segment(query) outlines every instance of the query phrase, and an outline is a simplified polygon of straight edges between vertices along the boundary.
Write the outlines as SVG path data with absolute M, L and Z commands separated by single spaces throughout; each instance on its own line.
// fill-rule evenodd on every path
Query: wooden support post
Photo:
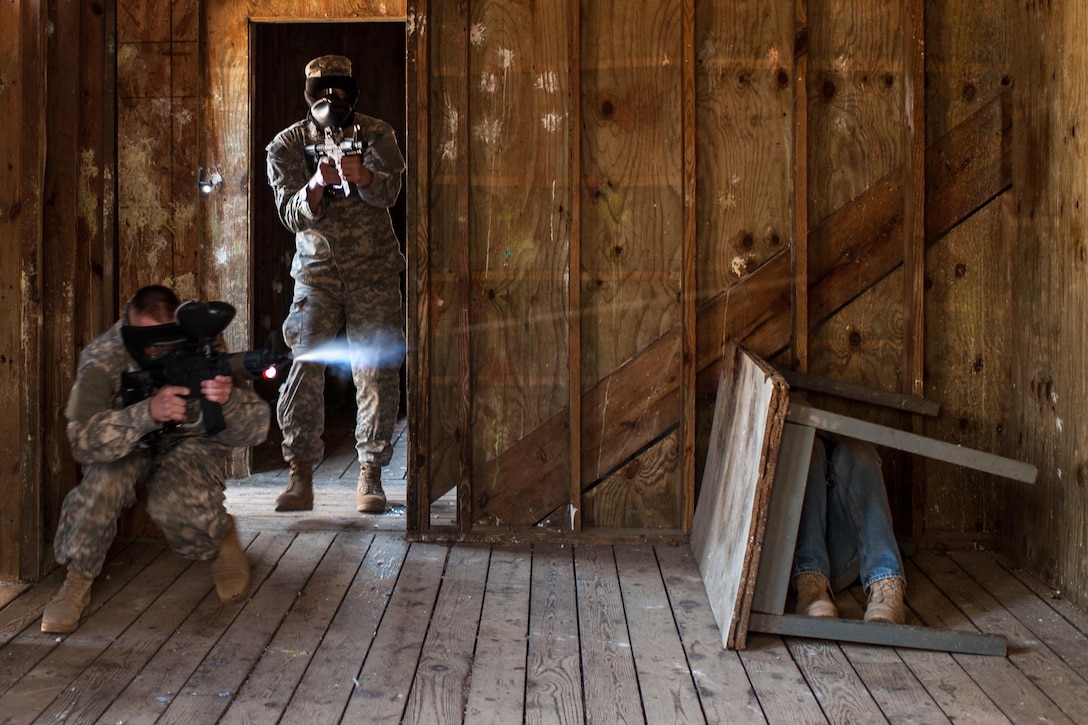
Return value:
M 464 118 L 457 125 L 458 148 L 463 150 L 457 157 L 457 195 L 458 233 L 461 241 L 458 258 L 458 293 L 459 300 L 458 317 L 459 429 L 461 442 L 459 480 L 457 491 L 457 504 L 459 527 L 462 532 L 470 532 L 474 515 L 472 478 L 473 462 L 471 426 L 473 393 L 472 378 L 473 362 L 471 358 L 471 225 L 470 220 L 471 206 L 470 137 L 469 128 L 471 124 L 470 87 L 471 49 L 465 32 L 461 36 L 464 47 L 464 67 L 466 71 L 462 76 L 460 90 L 461 98 L 456 107 L 463 109 Z M 464 0 L 459 5 L 460 20 L 466 30 L 471 20 L 470 1 Z
M 416 455 L 431 450 L 431 396 L 430 392 L 432 345 L 430 296 L 422 292 L 430 289 L 430 177 L 424 170 L 431 168 L 429 115 L 430 73 L 430 35 L 425 26 L 417 26 L 409 50 L 409 112 L 407 116 L 409 155 L 413 168 L 409 170 L 408 207 L 410 224 L 408 248 L 416 250 L 407 277 L 409 334 L 407 356 L 409 370 L 415 370 L 415 380 L 425 389 L 409 386 L 408 480 L 406 492 L 407 526 L 410 531 L 427 532 L 430 528 L 431 482 L 433 474 L 431 455 Z M 411 0 L 409 17 L 428 17 L 428 0 Z
M 904 80 L 904 132 L 903 203 L 904 291 L 904 355 L 903 392 L 917 396 L 923 396 L 924 338 L 925 209 L 925 116 L 924 91 L 924 0 L 903 0 Z
M 581 195 L 578 191 L 582 177 L 581 160 L 581 125 L 577 120 L 580 114 L 569 114 L 570 175 L 573 190 L 570 201 L 571 221 L 568 285 L 569 304 L 568 335 L 569 352 L 568 373 L 569 447 L 570 471 L 570 527 L 572 532 L 580 532 L 582 528 L 582 472 L 581 459 L 582 435 L 581 306 Z M 571 0 L 570 17 L 571 23 L 569 77 L 569 107 L 578 108 L 581 102 L 580 72 L 581 68 L 581 0 Z
M 793 314 L 792 321 L 791 369 L 803 372 L 808 371 L 808 334 L 809 330 L 808 287 L 809 276 L 808 269 L 808 156 L 807 69 L 808 47 L 807 0 L 795 0 L 794 84 L 793 206 L 794 222 L 794 233 L 791 248 L 791 264 L 792 276 L 791 293 Z
M 0 192 L 0 255 L 5 260 L 0 271 L 0 284 L 6 304 L 0 315 L 0 349 L 7 353 L 6 364 L 0 366 L 0 402 L 9 418 L 0 430 L 0 454 L 8 461 L 0 471 L 0 486 L 5 493 L 0 506 L 0 579 L 37 579 L 45 567 L 41 482 L 43 474 L 43 370 L 48 362 L 42 358 L 42 193 L 46 153 L 46 91 L 49 12 L 46 3 L 8 3 L 0 13 L 7 51 L 0 58 L 0 77 L 5 78 L 5 91 L 0 94 L 0 108 L 8 122 L 0 132 L 0 156 L 6 160 L 4 191 Z
M 694 0 L 682 0 L 682 42 L 683 48 L 682 73 L 683 193 L 682 310 L 681 372 L 682 382 L 682 410 L 680 432 L 682 504 L 682 531 L 690 535 L 695 508 L 695 483 L 697 340 L 696 302 L 698 295 L 695 266 L 697 257 L 696 244 L 697 227 L 696 206 L 696 78 Z
M 901 390 L 908 395 L 924 396 L 924 345 L 925 331 L 924 308 L 925 246 L 925 108 L 924 75 L 924 0 L 902 0 L 902 25 L 904 56 L 903 146 L 904 150 L 903 236 L 904 256 L 904 333 Z M 924 533 L 925 486 L 922 461 L 912 460 L 908 466 L 911 499 L 913 539 L 921 539 Z M 911 420 L 911 428 L 917 434 L 924 434 L 924 422 L 915 415 Z

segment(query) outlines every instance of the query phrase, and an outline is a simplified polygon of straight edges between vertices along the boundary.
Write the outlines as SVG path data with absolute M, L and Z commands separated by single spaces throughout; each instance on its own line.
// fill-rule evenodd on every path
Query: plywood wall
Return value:
M 591 442 L 581 440 L 580 392 L 593 386 L 682 321 L 684 286 L 684 141 L 682 79 L 684 44 L 682 2 L 666 0 L 634 3 L 558 3 L 530 6 L 491 1 L 431 7 L 427 29 L 430 190 L 426 244 L 422 249 L 420 349 L 428 370 L 427 467 L 431 498 L 458 484 L 485 520 L 495 523 L 508 517 L 494 503 L 521 473 L 500 454 L 541 429 L 559 454 L 542 483 L 564 502 L 581 466 L 594 467 L 600 455 Z M 582 515 L 594 526 L 641 525 L 648 517 L 676 529 L 683 517 L 677 430 L 641 458 L 605 479 L 581 502 L 575 482 L 574 499 L 557 518 L 565 528 Z M 599 418 L 623 416 L 622 397 L 604 396 Z M 681 358 L 675 354 L 653 373 L 656 380 L 680 374 Z
M 123 0 L 117 4 L 117 183 L 119 292 L 124 300 L 143 285 L 155 283 L 173 286 L 185 300 L 201 294 L 201 263 L 199 218 L 201 198 L 197 192 L 200 140 L 199 132 L 201 79 L 198 0 L 167 2 L 151 0 Z
M 467 197 L 468 215 L 463 226 L 449 225 L 449 231 L 468 233 L 451 239 L 459 273 L 457 347 L 463 356 L 459 374 L 467 374 L 470 396 L 459 402 L 458 417 L 471 431 L 470 461 L 482 461 L 513 444 L 565 406 L 569 400 L 569 285 L 575 283 L 568 260 L 571 220 L 570 125 L 564 113 L 569 97 L 569 20 L 564 3 L 517 5 L 500 2 L 473 2 L 467 19 L 470 30 L 465 60 L 457 79 L 465 81 L 465 106 L 456 113 L 467 134 L 452 161 L 467 171 L 467 178 L 454 173 L 459 196 Z M 482 479 L 472 492 L 477 498 L 493 495 Z M 525 26 L 539 29 L 533 33 L 520 32 Z M 446 390 L 459 395 L 460 385 Z
M 555 500 L 581 501 L 587 527 L 683 527 L 685 454 L 682 367 L 672 344 L 684 338 L 685 300 L 700 303 L 697 368 L 709 379 L 720 340 L 734 334 L 785 366 L 800 349 L 811 372 L 890 391 L 913 390 L 916 375 L 932 397 L 956 382 L 966 339 L 943 336 L 940 320 L 956 320 L 956 333 L 976 340 L 975 382 L 943 416 L 928 423 L 931 435 L 994 450 L 993 426 L 972 425 L 966 407 L 991 402 L 973 415 L 995 414 L 1003 368 L 978 366 L 978 356 L 1000 355 L 975 321 L 977 293 L 1001 295 L 1001 259 L 986 251 L 1003 218 L 996 203 L 955 229 L 976 207 L 940 216 L 931 233 L 933 271 L 921 256 L 911 272 L 899 271 L 906 230 L 920 227 L 925 213 L 907 219 L 922 175 L 906 176 L 910 155 L 956 131 L 960 145 L 975 132 L 957 130 L 1008 89 L 1006 70 L 986 33 L 993 8 L 946 2 L 928 21 L 943 48 L 918 78 L 910 60 L 922 47 L 903 31 L 905 17 L 922 18 L 919 5 L 830 4 L 694 3 L 695 248 L 694 284 L 684 282 L 682 195 L 685 125 L 683 87 L 684 9 L 673 3 L 639 3 L 631 13 L 606 2 L 579 2 L 545 20 L 484 2 L 432 8 L 419 42 L 429 169 L 428 216 L 417 257 L 427 262 L 419 278 L 421 375 L 430 381 L 421 472 L 436 495 L 458 485 L 473 492 L 465 511 L 486 509 L 505 495 L 529 510 L 527 489 L 556 488 Z M 492 188 L 508 183 L 506 157 L 521 158 L 520 168 L 538 168 L 540 129 L 521 124 L 518 142 L 496 131 L 509 127 L 509 108 L 495 109 L 496 87 L 518 108 L 539 113 L 513 66 L 494 67 L 529 54 L 536 72 L 551 72 L 550 61 L 531 50 L 515 51 L 508 26 L 522 19 L 561 34 L 572 47 L 553 84 L 559 101 L 567 93 L 568 135 L 544 142 L 577 154 L 569 167 L 541 167 L 561 200 L 572 185 L 573 219 L 549 227 L 570 232 L 569 249 L 552 250 L 549 235 L 534 238 L 532 264 L 518 266 L 520 225 L 533 224 L 552 202 L 531 196 L 543 178 L 527 174 L 520 193 Z M 956 488 L 950 468 L 912 477 L 900 458 L 887 467 L 906 535 L 933 531 L 945 540 L 992 538 L 1002 524 L 996 484 L 989 480 Z M 609 394 L 625 386 L 658 384 L 682 397 L 664 397 L 651 410 L 611 405 Z M 549 406 L 529 405 L 520 386 L 537 374 L 541 363 L 556 372 Z M 643 444 L 617 457 L 618 439 L 594 433 L 594 420 L 624 419 Z M 807 255 L 811 320 L 792 308 L 790 272 Z M 564 326 L 579 333 L 554 362 L 535 347 L 536 338 L 562 340 Z M 908 114 L 930 102 L 941 106 L 917 137 L 905 132 Z M 581 286 L 549 287 L 541 263 L 556 271 L 581 270 Z M 878 422 L 919 430 L 921 422 L 879 410 L 859 413 Z M 625 370 L 652 357 L 663 377 L 641 382 Z M 915 336 L 912 318 L 922 310 L 935 327 L 932 343 Z M 567 464 L 574 442 L 581 441 L 580 473 Z M 925 353 L 924 367 L 904 369 L 913 352 Z M 545 472 L 521 481 L 524 465 L 537 465 Z M 541 304 L 555 329 L 536 327 Z M 789 330 L 803 330 L 805 344 L 790 346 Z M 568 498 L 561 495 L 565 478 L 580 480 Z M 972 289 L 964 285 L 966 259 L 972 260 Z M 505 150 L 499 159 L 480 149 L 494 144 Z M 476 523 L 497 524 L 505 517 L 495 512 Z M 935 243 L 952 228 L 948 246 Z M 993 120 L 975 125 L 991 134 Z M 939 150 L 932 165 L 942 173 Z
M 904 114 L 904 44 L 899 3 L 832 2 L 818 12 L 813 7 L 809 17 L 808 108 L 809 163 L 807 204 L 810 221 L 815 226 L 904 164 L 903 134 Z M 812 332 L 810 373 L 862 383 L 878 389 L 893 390 L 899 388 L 899 358 L 903 300 L 902 286 L 889 281 L 881 294 L 872 293 Z
M 1056 584 L 1073 599 L 1088 602 L 1088 557 L 1088 464 L 1086 458 L 1088 431 L 1084 414 L 1088 383 L 1088 356 L 1085 349 L 1088 296 L 1088 256 L 1086 208 L 1088 204 L 1088 143 L 1084 129 L 1088 103 L 1083 69 L 1088 61 L 1088 10 L 1082 4 L 1025 3 L 1006 7 L 1006 28 L 1017 28 L 1007 38 L 1015 94 L 1011 111 L 1014 125 L 1012 235 L 1009 273 L 1010 317 L 1009 352 L 1005 359 L 1011 370 L 1008 427 L 1002 434 L 1006 446 L 1040 465 L 1039 483 L 1032 489 L 1008 488 L 1003 544 L 1008 552 Z
M 928 250 L 926 261 L 927 280 L 926 299 L 927 356 L 926 396 L 941 403 L 941 416 L 925 424 L 928 436 L 1006 455 L 1011 453 L 1002 434 L 1009 412 L 1007 348 L 1010 298 L 1009 264 L 1012 240 L 1008 225 L 1012 192 L 1007 192 Z M 928 7 L 926 137 L 934 142 L 993 98 L 1009 90 L 1011 81 L 1002 15 L 1004 2 L 948 2 Z M 994 541 L 1008 518 L 1001 501 L 1007 482 L 926 460 L 927 494 L 923 512 L 926 531 L 935 540 Z
M 793 188 L 795 12 L 790 3 L 738 2 L 734 3 L 696 3 L 696 96 L 698 205 L 697 287 L 703 299 L 713 296 L 793 244 Z

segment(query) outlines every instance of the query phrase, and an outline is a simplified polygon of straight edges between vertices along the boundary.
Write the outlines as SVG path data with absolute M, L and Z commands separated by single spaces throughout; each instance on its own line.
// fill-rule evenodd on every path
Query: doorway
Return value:
M 360 94 L 355 111 L 385 120 L 395 128 L 402 154 L 406 159 L 406 67 L 405 24 L 401 21 L 380 20 L 325 23 L 307 22 L 250 23 L 251 132 L 250 143 L 250 213 L 252 278 L 251 300 L 253 340 L 255 348 L 270 342 L 278 349 L 285 349 L 280 327 L 290 307 L 294 283 L 289 274 L 295 238 L 279 221 L 265 171 L 265 147 L 280 130 L 304 117 L 307 109 L 304 97 L 304 67 L 309 60 L 320 55 L 335 54 L 349 57 Z M 343 434 L 343 426 L 354 428 L 355 397 L 350 372 L 331 367 L 326 370 L 326 436 L 334 438 Z M 279 450 L 279 432 L 274 425 L 267 442 L 254 451 L 252 466 L 255 472 L 282 465 Z M 404 252 L 406 235 L 406 194 L 404 188 L 391 213 L 394 228 Z M 281 379 L 257 382 L 258 393 L 274 404 Z M 401 412 L 406 411 L 406 367 L 401 368 Z

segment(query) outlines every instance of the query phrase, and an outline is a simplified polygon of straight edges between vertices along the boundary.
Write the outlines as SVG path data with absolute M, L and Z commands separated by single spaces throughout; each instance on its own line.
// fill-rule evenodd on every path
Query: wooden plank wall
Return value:
M 696 294 L 700 299 L 740 285 L 784 247 L 797 246 L 792 190 L 808 188 L 804 213 L 813 229 L 888 180 L 910 195 L 889 220 L 904 229 L 911 268 L 893 273 L 812 330 L 811 338 L 795 345 L 813 372 L 886 390 L 920 390 L 948 406 L 944 415 L 923 427 L 896 413 L 868 411 L 866 417 L 988 450 L 1008 452 L 1002 441 L 1007 370 L 1000 362 L 1007 293 L 1005 257 L 993 250 L 1007 249 L 1011 236 L 1002 228 L 1004 200 L 990 204 L 921 258 L 921 147 L 934 144 L 973 113 L 991 104 L 1010 84 L 1002 43 L 992 40 L 1003 25 L 998 7 L 953 1 L 934 8 L 924 37 L 910 26 L 923 20 L 918 2 L 887 6 L 848 2 L 814 9 L 739 3 L 696 3 L 697 247 Z M 488 376 L 472 356 L 478 293 L 458 272 L 480 272 L 453 255 L 471 256 L 478 241 L 477 203 L 490 208 L 494 201 L 475 197 L 477 162 L 457 158 L 456 143 L 477 144 L 472 120 L 475 80 L 454 73 L 463 52 L 472 58 L 472 33 L 484 28 L 474 20 L 478 5 L 470 4 L 450 11 L 430 49 L 445 70 L 428 97 L 438 127 L 427 141 L 444 187 L 431 196 L 429 238 L 430 312 L 434 360 L 447 368 L 436 376 L 428 404 L 452 414 L 429 416 L 431 481 L 465 482 L 517 435 L 505 435 L 508 418 L 497 420 L 478 385 Z M 608 4 L 578 3 L 581 41 L 579 129 L 583 133 L 579 233 L 571 239 L 581 257 L 581 349 L 570 353 L 570 364 L 580 364 L 585 389 L 604 379 L 628 351 L 648 349 L 638 335 L 657 321 L 640 318 L 631 301 L 651 288 L 625 279 L 621 293 L 606 287 L 602 258 L 619 274 L 622 226 L 597 214 L 602 198 L 616 205 L 609 212 L 627 212 L 619 167 L 608 178 L 597 174 L 603 150 L 622 143 L 635 148 L 645 127 L 630 125 L 630 137 L 607 137 L 604 109 L 622 119 L 626 95 L 598 102 L 600 77 L 594 59 L 609 48 L 608 36 L 596 32 L 595 13 Z M 1003 483 L 927 461 L 913 480 L 904 460 L 890 455 L 888 470 L 906 533 L 953 545 L 994 540 L 1003 526 Z M 673 475 L 677 441 L 669 432 L 657 447 L 610 474 L 584 497 L 586 523 L 608 526 L 669 526 L 641 512 L 669 510 L 665 497 L 641 501 L 631 495 Z M 504 335 L 483 337 L 495 358 L 479 357 L 507 380 L 520 360 Z M 621 317 L 605 321 L 596 310 L 609 296 L 626 295 Z M 599 517 L 592 504 L 605 500 L 624 517 Z M 640 259 L 645 276 L 658 280 L 654 257 Z M 913 128 L 906 122 L 923 111 L 926 125 Z M 474 503 L 487 503 L 491 492 L 476 490 Z M 665 320 L 671 307 L 664 301 L 654 312 Z M 488 430 L 479 441 L 474 424 L 501 428 Z M 926 339 L 918 337 L 920 314 L 925 314 Z M 653 247 L 656 227 L 639 240 Z M 458 244 L 444 248 L 440 239 L 458 236 Z M 796 47 L 805 49 L 804 65 L 792 55 Z M 792 87 L 793 77 L 803 78 L 803 94 Z M 477 483 L 495 489 L 501 477 Z M 924 75 L 916 62 L 927 51 Z M 560 447 L 547 449 L 546 456 L 563 455 Z M 562 418 L 561 393 L 553 410 Z M 790 154 L 805 153 L 803 166 Z M 800 167 L 806 179 L 791 178 Z
M 808 33 L 808 135 L 810 139 L 808 178 L 808 215 L 814 227 L 903 165 L 906 158 L 903 147 L 905 50 L 900 7 L 905 4 L 837 3 L 821 12 L 810 11 Z M 816 320 L 809 339 L 809 373 L 889 391 L 899 391 L 904 384 L 903 368 L 905 307 L 903 267 L 899 269 L 824 322 Z M 902 455 L 889 454 L 886 466 L 898 527 L 907 530 L 911 512 L 910 489 Z M 899 427 L 909 423 L 904 416 L 884 408 L 866 412 L 873 422 Z M 832 398 L 821 400 L 820 405 L 845 412 L 854 406 Z
M 594 467 L 599 455 L 569 418 L 586 390 L 683 320 L 685 257 L 684 159 L 682 58 L 684 51 L 683 2 L 669 1 L 638 3 L 573 3 L 523 9 L 500 1 L 430 7 L 428 34 L 431 187 L 426 244 L 416 257 L 426 262 L 425 320 L 420 323 L 420 353 L 429 363 L 426 469 L 432 499 L 457 484 L 466 510 L 484 511 L 519 472 L 508 468 L 480 474 L 499 453 L 555 418 L 554 454 L 567 461 L 544 484 L 571 493 L 571 505 L 555 512 L 555 526 L 569 530 L 582 517 L 589 526 L 681 526 L 685 502 L 681 478 L 681 431 L 675 431 L 619 471 L 611 472 L 582 502 L 573 464 Z M 666 378 L 682 374 L 679 351 L 654 375 Z
M 1033 489 L 1008 488 L 1002 546 L 1080 603 L 1088 602 L 1088 566 L 1084 552 L 1088 545 L 1088 418 L 1084 415 L 1088 389 L 1088 356 L 1084 347 L 1088 336 L 1088 244 L 1086 240 L 1088 196 L 1088 144 L 1083 122 L 1088 115 L 1088 93 L 1083 69 L 1088 61 L 1088 9 L 1081 4 L 1027 3 L 1005 6 L 1008 51 L 1015 93 L 1012 107 L 1014 203 L 1010 206 L 1012 238 L 1008 282 L 1011 297 L 1007 363 L 1011 371 L 1008 428 L 1001 432 L 1004 445 L 1040 466 L 1039 482 Z
M 808 134 L 810 139 L 808 178 L 808 211 L 811 225 L 815 226 L 902 165 L 903 83 L 903 40 L 900 24 L 900 4 L 836 3 L 820 12 L 810 7 L 808 30 Z M 879 292 L 871 291 L 813 329 L 809 341 L 809 373 L 892 391 L 899 390 L 902 349 L 903 277 L 893 275 L 878 285 Z M 873 422 L 901 425 L 900 416 L 878 411 Z M 843 402 L 822 401 L 828 408 L 843 407 Z
M 580 45 L 582 91 L 579 104 L 572 107 L 582 130 L 581 237 L 574 242 L 581 246 L 581 382 L 587 390 L 669 330 L 684 323 L 684 300 L 694 291 L 684 288 L 684 181 L 683 4 L 678 0 L 602 1 L 580 3 L 582 17 Z M 586 527 L 678 528 L 682 525 L 681 430 L 677 429 L 587 493 L 582 503 Z M 682 375 L 679 348 L 659 373 L 664 377 Z M 582 450 L 583 466 L 591 466 L 598 453 L 588 446 Z M 612 417 L 611 400 L 606 399 L 602 417 Z
M 13 414 L 13 425 L 0 426 L 0 455 L 6 463 L 0 466 L 0 528 L 0 575 L 11 580 L 25 573 L 26 566 L 36 569 L 41 528 L 33 520 L 42 514 L 33 491 L 26 485 L 40 476 L 42 446 L 39 402 L 41 378 L 32 372 L 41 365 L 41 287 L 40 272 L 42 248 L 41 197 L 36 193 L 44 178 L 45 70 L 44 5 L 19 3 L 6 5 L 0 11 L 0 22 L 6 30 L 0 40 L 0 101 L 5 117 L 17 121 L 0 127 L 0 155 L 6 161 L 8 182 L 0 192 L 0 255 L 5 261 L 0 267 L 0 304 L 3 310 L 0 338 L 0 404 Z M 24 134 L 23 129 L 39 129 L 38 133 Z M 33 534 L 29 541 L 23 537 L 26 532 Z
M 697 251 L 697 287 L 703 300 L 730 286 L 792 243 L 792 142 L 794 135 L 793 76 L 795 28 L 794 9 L 789 3 L 771 3 L 749 0 L 727 3 L 696 2 L 696 101 L 698 202 L 696 206 L 700 242 Z
M 80 348 L 115 314 L 114 265 L 114 180 L 113 51 L 109 39 L 114 18 L 112 5 L 37 3 L 8 3 L 3 10 L 4 36 L 0 47 L 0 110 L 11 122 L 0 132 L 0 154 L 10 181 L 0 198 L 0 316 L 2 320 L 0 403 L 9 414 L 9 424 L 0 427 L 0 458 L 11 463 L 0 468 L 0 489 L 6 492 L 0 507 L 0 579 L 35 579 L 52 566 L 49 541 L 63 496 L 76 480 L 76 468 L 68 452 L 63 413 Z
M 796 21 L 794 4 L 750 1 L 731 3 L 696 2 L 696 214 L 697 218 L 696 289 L 700 305 L 724 290 L 735 290 L 741 299 L 760 299 L 759 308 L 788 304 L 787 299 L 771 302 L 777 291 L 763 280 L 750 289 L 744 289 L 756 270 L 766 271 L 796 245 L 794 190 L 797 171 L 808 161 L 796 159 L 796 99 L 794 89 L 797 70 L 796 47 L 806 50 L 805 28 Z M 703 373 L 709 384 L 709 393 L 698 397 L 696 471 L 701 476 L 710 431 L 717 374 Z M 738 306 L 729 304 L 730 314 L 717 324 L 705 324 L 706 316 L 700 318 L 699 347 L 714 348 L 708 341 L 739 334 L 739 327 L 748 327 L 733 310 Z M 788 280 L 789 269 L 783 267 L 778 279 Z M 705 360 L 696 364 L 702 373 Z
M 1008 367 L 1002 363 L 1012 351 L 1008 346 L 1009 304 L 1013 290 L 1008 286 L 1011 237 L 1007 222 L 1012 192 L 1007 192 L 927 250 L 926 329 L 927 364 L 926 397 L 941 403 L 941 415 L 925 423 L 927 436 L 1002 455 L 1012 455 L 1002 436 L 1003 421 L 1008 420 Z M 927 9 L 927 140 L 935 142 L 973 113 L 1009 88 L 1011 83 L 1001 2 L 989 1 L 931 4 Z M 927 480 L 957 484 L 927 486 L 924 516 L 927 538 L 943 541 L 994 541 L 1007 517 L 1003 504 L 1004 481 L 970 470 L 926 459 L 924 469 Z
M 921 6 L 908 1 L 892 7 L 849 2 L 815 9 L 751 3 L 695 4 L 696 243 L 695 289 L 678 285 L 684 273 L 668 194 L 669 163 L 684 155 L 668 143 L 684 132 L 683 115 L 659 112 L 653 125 L 639 111 L 645 96 L 662 108 L 684 107 L 682 100 L 654 94 L 655 70 L 607 30 L 616 26 L 647 28 L 638 49 L 666 40 L 662 59 L 683 44 L 683 32 L 666 22 L 643 26 L 607 3 L 579 2 L 577 8 L 579 103 L 569 105 L 582 136 L 578 223 L 566 263 L 579 254 L 582 284 L 577 292 L 580 334 L 565 363 L 580 366 L 582 388 L 589 390 L 684 323 L 683 300 L 708 298 L 754 278 L 783 249 L 794 248 L 793 268 L 808 271 L 807 251 L 794 238 L 800 217 L 814 228 L 897 173 L 899 179 L 890 220 L 905 233 L 910 273 L 896 272 L 793 345 L 794 363 L 825 375 L 888 390 L 920 391 L 926 342 L 919 334 L 923 309 L 922 156 L 924 127 L 906 121 L 924 116 L 922 59 Z M 431 115 L 432 180 L 426 246 L 417 257 L 427 260 L 427 321 L 420 321 L 422 355 L 433 362 L 430 393 L 426 434 L 431 499 L 458 483 L 476 510 L 489 506 L 534 454 L 549 462 L 565 456 L 562 430 L 582 429 L 582 484 L 601 472 L 601 482 L 587 491 L 581 508 L 586 524 L 607 527 L 682 527 L 683 487 L 674 483 L 684 460 L 675 430 L 666 427 L 661 441 L 613 471 L 599 466 L 601 442 L 585 419 L 572 427 L 563 398 L 577 399 L 572 387 L 556 388 L 552 406 L 511 419 L 508 407 L 536 362 L 533 309 L 506 302 L 489 279 L 497 273 L 491 236 L 496 223 L 494 180 L 476 148 L 487 140 L 490 68 L 472 66 L 477 53 L 495 52 L 487 38 L 505 37 L 487 26 L 505 20 L 486 2 L 433 11 L 428 51 L 437 68 L 427 97 Z M 913 492 L 902 460 L 893 458 L 888 468 L 907 525 L 942 507 Z M 646 203 L 639 194 L 643 165 L 653 163 L 666 187 L 650 187 Z M 536 447 L 493 466 L 495 458 L 532 433 Z M 674 5 L 645 3 L 633 15 L 679 17 Z M 971 11 L 952 8 L 937 15 L 942 24 L 963 16 L 962 32 L 973 32 Z M 553 465 L 535 486 L 578 475 Z M 623 84 L 620 66 L 640 69 L 636 92 Z M 876 413 L 876 423 L 913 426 L 899 414 Z M 995 96 L 974 92 L 960 119 Z M 783 349 L 773 334 L 755 346 L 764 353 Z M 666 371 L 678 369 L 679 361 L 667 352 L 655 356 Z M 802 217 L 793 200 L 796 189 L 808 191 Z M 524 306 L 547 297 L 534 290 L 521 292 Z M 518 143 L 508 153 L 532 158 L 533 151 Z M 541 213 L 526 200 L 519 219 Z M 686 416 L 661 410 L 651 414 L 683 422 Z M 603 423 L 619 414 L 592 409 Z M 522 277 L 536 273 L 514 266 L 509 274 Z M 941 342 L 932 366 L 945 365 Z M 661 78 L 671 79 L 672 64 L 662 63 Z M 607 393 L 586 398 L 608 407 Z M 507 309 L 489 319 L 486 312 L 502 303 Z M 797 47 L 804 50 L 804 64 L 793 55 Z M 807 315 L 792 326 L 805 330 Z M 669 303 L 670 289 L 682 303 Z
M 459 401 L 458 419 L 468 423 L 461 431 L 471 430 L 470 461 L 482 461 L 520 439 L 569 403 L 569 285 L 574 281 L 569 269 L 571 187 L 570 118 L 562 112 L 569 96 L 570 21 L 565 2 L 529 5 L 484 1 L 469 3 L 467 62 L 458 78 L 467 81 L 466 104 L 459 121 L 468 133 L 463 162 L 468 178 L 457 176 L 458 195 L 468 195 L 467 235 L 451 246 L 459 256 L 458 268 L 468 275 L 460 280 L 459 318 L 468 324 L 457 327 L 457 349 L 463 351 L 458 377 L 469 381 L 470 396 Z M 493 494 L 482 479 L 460 493 L 479 501 Z
M 167 2 L 152 0 L 119 0 L 117 18 L 117 81 L 119 290 L 122 301 L 143 285 L 157 283 L 174 287 L 183 299 L 198 297 L 202 294 L 201 277 L 202 252 L 200 244 L 198 176 L 200 140 L 199 132 L 201 79 L 200 70 L 198 0 Z

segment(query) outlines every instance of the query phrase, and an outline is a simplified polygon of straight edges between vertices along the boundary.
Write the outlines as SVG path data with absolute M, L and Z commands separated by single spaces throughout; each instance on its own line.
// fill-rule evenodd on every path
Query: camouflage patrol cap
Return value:
M 307 79 L 333 76 L 338 77 L 351 77 L 351 62 L 349 58 L 338 55 L 325 55 L 313 59 L 306 65 L 305 74 Z

